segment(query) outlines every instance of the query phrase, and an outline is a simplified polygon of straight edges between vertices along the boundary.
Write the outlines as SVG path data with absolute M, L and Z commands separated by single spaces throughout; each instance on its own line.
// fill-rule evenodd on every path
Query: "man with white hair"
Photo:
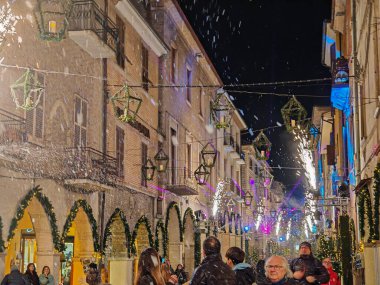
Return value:
M 257 285 L 294 285 L 298 283 L 292 278 L 292 274 L 289 267 L 288 261 L 282 256 L 274 255 L 267 259 L 265 263 L 265 271 L 266 279 L 258 281 Z

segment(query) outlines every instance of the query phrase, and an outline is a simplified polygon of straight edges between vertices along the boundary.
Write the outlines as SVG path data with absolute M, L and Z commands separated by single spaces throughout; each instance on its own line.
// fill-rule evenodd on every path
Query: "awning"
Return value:
M 353 192 L 354 190 L 356 195 L 360 193 L 360 190 L 371 182 L 372 178 L 365 178 L 367 179 L 362 179 L 357 186 L 354 188 Z

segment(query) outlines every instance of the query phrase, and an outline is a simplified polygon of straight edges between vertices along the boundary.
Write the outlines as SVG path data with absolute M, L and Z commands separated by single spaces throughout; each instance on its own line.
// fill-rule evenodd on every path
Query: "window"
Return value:
M 145 165 L 146 165 L 148 157 L 148 148 L 146 144 L 144 143 L 142 143 L 141 146 L 141 162 L 143 167 Z M 145 178 L 146 176 L 146 171 L 142 166 L 141 180 L 141 185 L 145 187 L 147 187 L 147 182 Z
M 204 115 L 204 92 L 203 87 L 200 87 L 199 90 L 199 115 L 203 117 Z M 202 85 L 201 82 L 200 85 Z
M 171 82 L 174 83 L 176 82 L 176 69 L 177 53 L 177 49 L 173 47 L 172 46 L 171 53 Z
M 116 54 L 117 64 L 124 69 L 125 67 L 124 52 L 125 32 L 125 27 L 124 23 L 120 17 L 116 16 L 116 23 L 118 38 L 116 49 Z
M 253 162 L 252 158 L 249 158 L 249 169 L 252 170 L 253 170 Z
M 123 178 L 124 174 L 124 131 L 122 128 L 118 127 L 116 127 L 116 150 L 117 168 L 118 176 Z
M 149 89 L 149 64 L 148 66 L 149 58 L 149 52 L 147 48 L 143 45 L 142 46 L 142 81 L 144 90 L 148 91 Z
M 186 85 L 188 86 L 186 90 L 186 97 L 187 101 L 191 103 L 191 82 L 192 72 L 190 68 L 187 68 L 186 71 Z
M 87 143 L 87 101 L 76 95 L 75 100 L 75 112 L 74 117 L 75 115 L 74 124 L 74 147 L 85 147 Z
M 187 152 L 186 156 L 187 164 L 186 162 L 187 166 L 186 166 L 187 168 L 187 176 L 190 178 L 192 175 L 192 148 L 191 144 L 187 144 L 187 149 L 186 147 Z
M 176 183 L 176 166 L 177 160 L 176 162 L 177 147 L 175 143 L 173 143 L 173 140 L 177 140 L 177 133 L 175 129 L 171 128 L 170 129 L 170 155 L 171 163 L 170 161 L 171 171 L 171 181 L 174 186 Z
M 41 92 L 40 99 L 37 106 L 33 109 L 26 112 L 26 127 L 27 133 L 39 139 L 43 139 L 44 129 L 44 100 L 45 95 L 44 91 L 38 91 Z M 45 76 L 42 74 L 33 73 L 35 77 L 37 77 L 38 82 L 45 86 Z M 34 91 L 31 91 L 30 94 L 32 102 L 36 102 L 38 94 Z

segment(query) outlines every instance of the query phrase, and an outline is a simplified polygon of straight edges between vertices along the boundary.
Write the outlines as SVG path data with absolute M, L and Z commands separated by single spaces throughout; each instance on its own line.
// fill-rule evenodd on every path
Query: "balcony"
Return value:
M 224 148 L 225 152 L 230 152 L 234 150 L 235 146 L 235 144 L 234 139 L 230 133 L 225 132 L 224 135 Z
M 122 180 L 122 174 L 118 168 L 117 159 L 89 147 L 85 147 L 81 148 L 67 148 L 64 163 L 65 171 L 64 184 L 85 190 L 94 191 L 105 191 L 110 189 L 115 186 L 116 182 Z
M 71 39 L 94 58 L 110 58 L 114 56 L 116 51 L 118 40 L 118 35 L 116 25 L 103 13 L 95 2 L 96 1 L 74 1 L 73 4 L 72 10 L 69 17 L 68 34 Z
M 175 194 L 179 196 L 197 195 L 199 194 L 198 187 L 199 187 L 193 173 L 189 169 L 185 168 L 169 168 L 168 171 L 166 186 L 165 188 Z
M 3 109 L 0 109 L 0 145 L 6 145 L 23 143 L 27 141 L 27 138 L 25 126 L 25 119 L 15 115 Z

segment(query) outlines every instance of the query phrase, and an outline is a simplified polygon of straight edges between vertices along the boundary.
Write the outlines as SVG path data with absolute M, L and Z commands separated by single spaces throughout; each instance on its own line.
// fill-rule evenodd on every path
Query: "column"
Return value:
M 133 285 L 133 279 L 134 271 L 133 264 L 134 260 L 133 258 L 123 257 L 114 257 L 109 260 L 109 283 L 113 285 Z

